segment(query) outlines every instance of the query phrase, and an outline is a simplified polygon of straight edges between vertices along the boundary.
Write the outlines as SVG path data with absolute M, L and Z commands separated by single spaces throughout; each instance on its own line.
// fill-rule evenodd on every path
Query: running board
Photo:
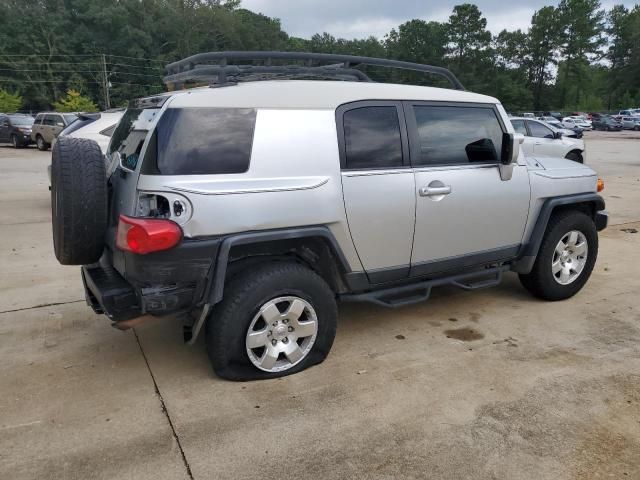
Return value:
M 430 297 L 431 289 L 438 286 L 451 285 L 467 290 L 473 290 L 495 286 L 501 282 L 503 272 L 509 270 L 509 266 L 498 266 L 475 272 L 455 275 L 438 279 L 419 282 L 401 286 L 388 288 L 357 294 L 347 294 L 340 297 L 343 301 L 360 302 L 369 302 L 388 307 L 395 308 L 425 301 Z

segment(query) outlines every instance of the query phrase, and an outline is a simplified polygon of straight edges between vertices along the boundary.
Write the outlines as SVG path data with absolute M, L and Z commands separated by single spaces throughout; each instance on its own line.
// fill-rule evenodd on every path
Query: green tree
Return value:
M 18 111 L 22 104 L 22 97 L 17 94 L 13 94 L 6 90 L 0 88 L 0 112 L 12 113 Z
M 551 80 L 553 75 L 552 68 L 556 63 L 555 54 L 560 44 L 561 28 L 559 11 L 550 5 L 535 12 L 532 18 L 532 23 L 527 36 L 527 51 L 528 55 L 527 64 L 527 79 L 533 95 L 533 108 L 539 111 L 542 107 L 542 96 L 545 83 Z
M 605 12 L 600 9 L 600 0 L 561 0 L 558 8 L 563 28 L 561 34 L 561 49 L 566 66 L 560 87 L 560 102 L 564 107 L 567 103 L 567 93 L 570 84 L 574 93 L 574 104 L 579 104 L 583 86 L 581 76 L 589 62 L 594 57 L 605 42 L 603 35 L 604 31 L 604 23 Z
M 486 30 L 487 22 L 476 5 L 467 3 L 454 6 L 452 15 L 449 17 L 448 30 L 450 46 L 450 52 L 459 65 L 462 66 L 463 62 L 470 56 L 488 48 L 491 40 L 491 34 Z
M 90 98 L 84 97 L 77 91 L 71 89 L 67 91 L 67 96 L 61 99 L 53 104 L 56 111 L 63 112 L 97 112 L 97 107 Z

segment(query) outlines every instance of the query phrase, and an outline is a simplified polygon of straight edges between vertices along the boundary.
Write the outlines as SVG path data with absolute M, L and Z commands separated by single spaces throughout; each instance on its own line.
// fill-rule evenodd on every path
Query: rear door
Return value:
M 403 119 L 401 102 L 386 101 L 355 102 L 341 107 L 336 111 L 340 149 L 342 182 L 346 214 L 353 243 L 371 283 L 380 283 L 406 277 L 409 271 L 415 216 L 415 181 L 409 162 L 406 126 Z
M 526 164 L 514 164 L 512 179 L 504 181 L 500 178 L 499 164 L 503 134 L 506 130 L 495 105 L 430 102 L 408 102 L 405 106 L 411 150 L 411 157 L 416 179 L 416 220 L 410 275 L 427 275 L 512 258 L 516 255 L 522 239 L 529 208 L 530 189 Z

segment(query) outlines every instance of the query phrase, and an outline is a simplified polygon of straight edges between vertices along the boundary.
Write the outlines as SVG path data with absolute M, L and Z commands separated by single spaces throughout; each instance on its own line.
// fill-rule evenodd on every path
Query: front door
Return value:
M 560 141 L 554 138 L 554 133 L 551 129 L 539 122 L 535 121 L 527 121 L 528 126 L 531 137 L 533 140 L 533 145 L 534 155 L 539 156 L 562 156 L 562 147 L 558 148 Z M 560 154 L 557 153 L 560 149 Z
M 9 131 L 10 129 L 9 124 L 9 120 L 7 116 L 0 115 L 0 143 L 5 143 L 9 141 Z
M 502 181 L 498 167 L 505 128 L 494 105 L 425 103 L 406 102 L 405 109 L 416 183 L 416 222 L 410 275 L 426 275 L 513 258 L 521 244 L 529 207 L 530 189 L 526 165 L 515 165 L 511 180 Z
M 409 164 L 408 146 L 401 102 L 357 102 L 340 107 L 336 113 L 340 150 L 342 183 L 347 220 L 354 245 L 371 283 L 381 283 L 406 277 L 409 272 L 415 215 L 415 188 L 414 175 Z

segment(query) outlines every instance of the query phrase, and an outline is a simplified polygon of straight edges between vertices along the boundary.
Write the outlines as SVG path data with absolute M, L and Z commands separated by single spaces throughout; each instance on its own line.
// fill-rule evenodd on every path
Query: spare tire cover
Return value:
M 58 138 L 52 151 L 51 194 L 53 241 L 56 258 L 62 265 L 82 265 L 97 262 L 101 256 L 104 248 L 104 238 L 107 226 L 107 184 L 104 159 L 99 145 L 93 140 L 63 136 Z

